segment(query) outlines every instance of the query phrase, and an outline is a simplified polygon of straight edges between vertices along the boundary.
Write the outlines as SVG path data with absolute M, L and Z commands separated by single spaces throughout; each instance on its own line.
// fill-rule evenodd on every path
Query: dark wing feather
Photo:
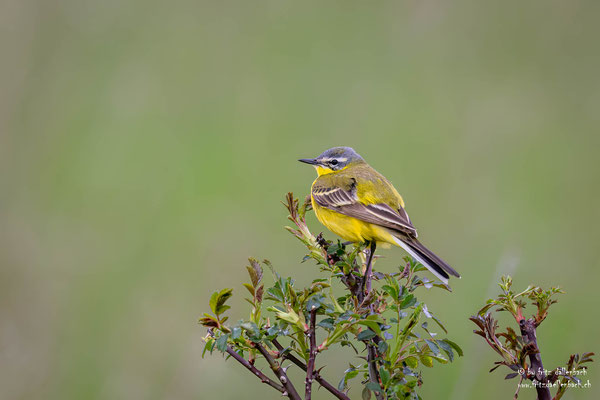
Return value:
M 400 205 L 398 211 L 386 204 L 382 203 L 365 205 L 358 200 L 355 189 L 352 185 L 349 191 L 339 187 L 328 188 L 324 187 L 314 187 L 312 193 L 313 198 L 318 205 L 360 220 L 403 232 L 412 236 L 417 237 L 417 232 L 410 220 L 405 210 Z

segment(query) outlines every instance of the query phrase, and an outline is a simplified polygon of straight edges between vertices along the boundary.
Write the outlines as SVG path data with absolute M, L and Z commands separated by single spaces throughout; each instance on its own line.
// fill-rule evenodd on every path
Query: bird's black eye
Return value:
M 338 163 L 339 162 L 335 159 L 334 159 L 330 161 L 330 164 L 333 165 L 337 165 Z

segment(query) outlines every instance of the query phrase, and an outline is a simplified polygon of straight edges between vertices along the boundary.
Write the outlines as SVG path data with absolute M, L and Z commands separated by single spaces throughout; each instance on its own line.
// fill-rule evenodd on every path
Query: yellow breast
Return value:
M 386 243 L 396 244 L 391 234 L 385 228 L 347 216 L 326 208 L 319 206 L 313 199 L 312 204 L 316 215 L 319 221 L 331 231 L 346 241 L 356 242 L 375 241 L 379 244 Z

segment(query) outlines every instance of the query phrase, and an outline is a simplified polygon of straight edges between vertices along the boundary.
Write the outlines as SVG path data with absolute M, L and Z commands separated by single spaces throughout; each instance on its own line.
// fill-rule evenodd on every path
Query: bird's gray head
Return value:
M 299 161 L 315 166 L 319 172 L 327 173 L 328 172 L 341 170 L 355 163 L 364 162 L 361 156 L 355 152 L 355 150 L 350 147 L 335 147 L 327 150 L 317 157 L 312 159 L 300 159 Z M 319 167 L 323 169 L 323 171 L 319 171 Z

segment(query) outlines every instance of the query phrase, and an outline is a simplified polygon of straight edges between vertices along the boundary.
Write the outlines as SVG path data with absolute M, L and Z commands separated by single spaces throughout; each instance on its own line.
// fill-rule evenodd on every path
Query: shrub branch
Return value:
M 203 354 L 216 350 L 228 354 L 265 383 L 292 400 L 302 399 L 281 364 L 288 361 L 305 371 L 304 399 L 311 400 L 315 380 L 338 400 L 351 400 L 347 394 L 351 379 L 361 375 L 362 397 L 383 400 L 401 398 L 418 399 L 417 389 L 423 384 L 419 367 L 433 367 L 434 361 L 443 364 L 453 360 L 455 354 L 462 356 L 461 348 L 449 339 L 439 339 L 428 325 L 427 318 L 447 332 L 441 323 L 416 296 L 416 289 L 437 287 L 449 290 L 443 283 L 418 276 L 425 268 L 408 256 L 396 272 L 386 273 L 374 270 L 376 243 L 346 244 L 325 239 L 322 234 L 313 235 L 306 224 L 305 215 L 311 210 L 310 197 L 301 205 L 289 192 L 284 203 L 293 226 L 285 228 L 304 244 L 308 252 L 302 261 L 314 260 L 323 276 L 315 278 L 308 287 L 296 289 L 293 278 L 280 276 L 267 260 L 260 262 L 251 258 L 247 269 L 251 282 L 242 284 L 251 295 L 245 299 L 252 306 L 249 319 L 231 323 L 225 313 L 230 307 L 226 303 L 232 295 L 232 288 L 214 292 L 209 301 L 211 312 L 200 317 L 200 322 L 209 329 Z M 361 360 L 357 366 L 350 363 L 337 386 L 324 379 L 316 365 L 317 356 L 334 346 L 340 346 L 354 352 L 349 357 L 352 361 Z M 277 379 L 271 379 L 254 366 L 256 358 L 264 358 Z M 272 271 L 273 287 L 265 287 L 263 279 L 263 264 Z M 365 345 L 367 353 L 356 357 L 359 342 Z
M 552 297 L 556 294 L 563 293 L 557 286 L 547 290 L 532 286 L 519 293 L 513 292 L 511 276 L 501 277 L 500 287 L 502 291 L 497 298 L 487 300 L 486 305 L 480 309 L 478 313 L 469 319 L 479 327 L 474 333 L 484 338 L 489 346 L 502 357 L 501 361 L 495 362 L 496 366 L 489 371 L 491 372 L 503 365 L 514 371 L 506 375 L 505 379 L 512 379 L 519 376 L 519 383 L 514 395 L 515 400 L 518 396 L 522 381 L 526 379 L 532 381 L 535 387 L 538 400 L 552 400 L 550 386 L 556 383 L 558 388 L 553 400 L 560 400 L 570 384 L 581 385 L 580 380 L 577 376 L 577 372 L 587 369 L 584 363 L 592 362 L 593 353 L 575 354 L 571 355 L 566 367 L 558 367 L 546 375 L 537 341 L 537 329 L 548 315 L 549 307 L 557 301 Z M 506 327 L 506 331 L 499 331 L 498 323 L 491 312 L 508 311 L 513 317 L 519 326 L 520 336 L 510 327 Z M 536 308 L 535 314 L 528 318 L 523 315 L 526 305 L 525 299 L 529 299 Z

